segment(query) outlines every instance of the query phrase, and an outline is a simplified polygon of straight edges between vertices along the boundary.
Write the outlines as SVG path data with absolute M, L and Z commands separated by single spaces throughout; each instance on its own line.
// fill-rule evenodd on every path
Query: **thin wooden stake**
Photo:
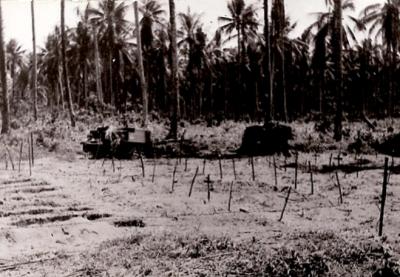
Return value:
M 231 202 L 232 198 L 233 184 L 234 182 L 232 181 L 230 185 L 229 199 L 228 202 L 228 212 L 232 211 L 231 210 Z
M 186 156 L 185 160 L 185 164 L 184 171 L 187 172 L 188 159 Z
M 338 172 L 336 171 L 335 173 L 338 186 L 339 192 L 339 198 L 340 204 L 343 204 L 343 200 L 341 186 L 339 179 Z
M 112 155 L 112 157 L 111 161 L 112 165 L 113 173 L 115 173 L 115 168 L 114 155 Z
M 314 185 L 313 174 L 311 166 L 311 162 L 309 162 L 310 179 L 311 185 L 311 195 L 315 194 L 314 193 Z
M 188 196 L 190 199 L 192 192 L 193 186 L 195 182 L 197 175 L 198 175 L 199 167 L 197 167 L 193 178 L 191 183 L 189 192 Z
M 8 170 L 8 164 L 7 153 L 5 153 L 3 157 L 4 157 L 5 166 L 5 170 Z
M 211 189 L 210 185 L 211 185 L 210 175 L 208 175 L 206 181 L 205 181 L 207 184 L 207 196 L 208 202 L 210 202 L 211 194 Z
M 144 179 L 145 177 L 145 167 L 144 163 L 143 158 L 140 152 L 139 153 L 140 161 L 141 161 L 142 175 Z
M 284 170 L 286 173 L 287 169 L 287 158 L 285 155 L 284 160 Z
M 221 181 L 223 179 L 223 175 L 222 164 L 221 157 L 222 156 L 218 155 L 219 167 L 220 173 L 220 177 Z
M 297 179 L 298 175 L 297 177 L 298 173 L 298 152 L 296 152 L 295 157 L 295 178 L 294 183 L 294 187 L 297 191 Z
M 177 159 L 174 167 L 172 179 L 172 192 L 174 192 L 174 187 L 177 182 L 177 180 L 175 178 L 176 173 L 179 160 L 180 159 Z
M 35 161 L 34 156 L 34 147 L 33 138 L 33 134 L 31 131 L 30 135 L 31 141 L 31 156 L 32 168 L 34 165 L 34 159 Z
M 286 195 L 285 201 L 280 217 L 278 221 L 280 221 L 278 222 L 282 221 L 286 207 L 287 207 L 287 205 L 290 195 L 291 191 L 291 187 L 289 187 L 287 197 Z
M 206 159 L 203 160 L 203 165 L 202 174 L 205 175 Z
M 8 158 L 9 157 L 13 172 L 15 169 L 13 159 L 9 150 L 7 146 L 5 146 L 6 150 L 8 154 Z
M 250 159 L 252 171 L 252 180 L 255 181 L 255 174 L 254 163 L 254 159 L 252 155 Z
M 154 158 L 153 162 L 153 166 L 152 179 L 152 183 L 154 183 L 156 170 L 156 161 Z
M 329 163 L 329 167 L 333 166 L 332 165 L 333 153 L 330 154 Z
M 273 156 L 273 162 L 274 172 L 275 186 L 278 187 L 277 171 L 276 165 L 275 156 Z
M 236 170 L 235 164 L 235 160 L 233 157 L 232 161 L 233 169 L 234 179 L 236 180 L 237 179 Z
M 18 172 L 20 172 L 21 166 L 22 155 L 23 147 L 23 140 L 21 140 L 19 155 L 18 168 Z
M 388 159 L 386 156 L 385 161 L 384 172 L 384 176 L 382 190 L 381 207 L 380 211 L 379 226 L 379 230 L 378 235 L 381 236 L 382 236 L 383 228 L 384 210 L 386 198 L 387 185 L 388 169 Z
M 31 151 L 30 142 L 30 138 L 28 135 L 28 151 L 29 167 L 29 173 L 31 177 L 32 172 L 31 168 L 32 166 Z

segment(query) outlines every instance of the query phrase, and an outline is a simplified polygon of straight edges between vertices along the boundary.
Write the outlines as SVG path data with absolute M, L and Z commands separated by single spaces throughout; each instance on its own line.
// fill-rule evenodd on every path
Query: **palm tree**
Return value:
M 157 88 L 159 87 L 158 83 L 159 69 L 155 60 L 158 59 L 160 47 L 157 47 L 157 32 L 163 31 L 165 25 L 162 16 L 165 12 L 159 2 L 155 0 L 142 0 L 142 5 L 140 5 L 139 10 L 142 15 L 140 22 L 140 31 L 143 54 L 143 60 L 145 72 L 145 77 L 147 81 L 149 108 L 151 109 L 155 109 L 157 104 Z M 163 94 L 165 94 L 164 90 Z
M 274 51 L 274 65 L 277 64 L 276 68 L 278 72 L 279 80 L 278 87 L 281 92 L 280 95 L 282 96 L 283 108 L 283 117 L 284 121 L 288 122 L 287 99 L 286 89 L 285 66 L 285 33 L 286 21 L 284 4 L 284 0 L 275 0 L 271 10 L 272 24 L 273 47 Z
M 336 114 L 334 122 L 334 138 L 339 142 L 342 138 L 342 89 L 343 70 L 342 67 L 342 49 L 343 45 L 342 24 L 342 0 L 335 0 L 334 5 L 334 20 L 332 38 L 332 49 L 334 68 L 335 82 L 336 104 Z
M 130 23 L 125 18 L 125 14 L 127 7 L 123 1 L 119 5 L 117 0 L 101 0 L 97 9 L 89 8 L 88 12 L 90 16 L 90 21 L 95 25 L 98 35 L 99 47 L 104 54 L 105 66 L 105 80 L 106 88 L 104 97 L 106 102 L 114 106 L 117 105 L 119 109 L 118 97 L 119 85 L 120 81 L 118 76 L 121 70 L 120 66 L 122 62 L 120 59 L 121 55 L 120 55 L 126 45 L 126 37 L 129 33 Z
M 2 111 L 1 109 L 2 117 L 2 126 L 1 133 L 4 134 L 8 133 L 9 129 L 9 106 L 7 86 L 6 68 L 5 59 L 4 34 L 3 36 L 3 24 L 2 5 L 0 0 L 0 77 L 2 93 Z
M 143 127 L 147 128 L 148 120 L 148 112 L 147 91 L 147 83 L 146 81 L 143 63 L 142 43 L 142 39 L 140 31 L 138 7 L 137 2 L 136 0 L 134 3 L 135 22 L 136 30 L 137 43 L 138 45 L 137 49 L 137 53 L 139 69 L 139 73 L 142 93 L 143 111 Z
M 13 99 L 15 96 L 17 101 L 21 96 L 22 95 L 16 95 L 16 81 L 18 68 L 22 68 L 24 65 L 24 56 L 25 50 L 23 50 L 21 45 L 19 45 L 17 41 L 15 39 L 11 39 L 7 45 L 6 46 L 7 60 L 6 58 L 7 63 L 7 67 L 10 71 L 11 78 L 12 84 L 11 89 L 12 87 L 12 92 L 11 96 Z
M 77 53 L 76 58 L 78 58 L 77 62 L 79 75 L 82 75 L 82 79 L 83 95 L 86 109 L 88 105 L 88 88 L 89 70 L 92 58 L 92 54 L 91 47 L 93 44 L 91 33 L 91 25 L 89 19 L 89 3 L 82 13 L 79 9 L 78 14 L 80 15 L 80 19 L 78 23 L 77 27 L 75 31 L 75 45 Z M 80 95 L 77 96 L 81 99 Z
M 225 24 L 219 28 L 229 35 L 228 40 L 232 39 L 236 37 L 237 38 L 238 54 L 238 60 L 243 64 L 245 61 L 245 51 L 246 43 L 251 39 L 256 37 L 257 35 L 258 22 L 256 18 L 256 11 L 253 5 L 246 6 L 244 0 L 232 0 L 227 6 L 231 17 L 220 17 L 217 19 Z M 236 31 L 236 35 L 231 35 L 233 31 Z
M 328 58 L 330 55 L 330 50 L 329 46 L 333 46 L 328 42 L 332 41 L 332 37 L 334 30 L 334 9 L 332 8 L 333 0 L 327 0 L 326 3 L 328 8 L 328 12 L 321 12 L 314 14 L 317 16 L 317 20 L 306 29 L 303 34 L 303 35 L 307 41 L 309 39 L 315 29 L 314 40 L 314 51 L 312 57 L 312 63 L 315 87 L 317 91 L 319 100 L 319 112 L 322 114 L 324 110 L 323 103 L 324 105 L 324 99 L 326 79 L 326 72 L 328 69 Z M 342 31 L 341 29 L 342 34 L 343 46 L 349 49 L 352 42 L 357 44 L 357 40 L 352 25 L 347 23 L 341 25 Z M 355 10 L 353 0 L 345 0 L 341 2 L 342 12 L 350 12 Z M 350 22 L 354 25 L 356 30 L 360 30 L 364 28 L 364 26 L 361 21 L 348 14 L 346 22 Z
M 33 66 L 32 70 L 33 80 L 33 88 L 32 92 L 33 100 L 33 105 L 34 119 L 36 122 L 37 118 L 37 64 L 36 47 L 36 43 L 35 22 L 35 17 L 34 4 L 34 0 L 31 0 L 31 9 L 32 25 L 32 29 L 33 57 Z
M 189 8 L 186 13 L 179 13 L 179 18 L 181 22 L 181 27 L 178 33 L 180 40 L 178 43 L 182 53 L 184 53 L 186 69 L 186 80 L 188 95 L 187 94 L 188 101 L 191 105 L 192 109 L 190 109 L 192 115 L 194 118 L 197 111 L 197 116 L 201 116 L 203 108 L 203 95 L 201 85 L 204 81 L 202 77 L 203 70 L 207 62 L 206 59 L 205 49 L 206 43 L 206 36 L 202 30 L 202 28 L 200 20 L 201 16 L 195 13 L 192 13 Z
M 62 109 L 64 110 L 64 88 L 62 82 L 62 73 L 61 50 L 61 35 L 59 27 L 55 27 L 54 31 L 50 34 L 49 34 L 45 43 L 45 47 L 41 51 L 39 55 L 40 59 L 39 74 L 46 78 L 46 83 L 48 91 L 49 92 L 47 98 L 49 106 L 57 105 L 57 109 L 61 100 Z
M 397 55 L 400 37 L 400 0 L 386 0 L 385 3 L 370 5 L 365 8 L 362 13 L 363 14 L 362 21 L 366 24 L 370 25 L 369 33 L 371 34 L 375 33 L 377 38 L 380 34 L 381 36 L 386 48 L 386 56 L 388 71 L 387 69 L 388 91 L 388 113 L 391 117 L 394 108 L 393 99 L 394 73 L 396 69 Z
M 268 123 L 269 121 L 274 119 L 274 102 L 273 81 L 273 77 L 271 65 L 271 44 L 270 35 L 269 12 L 269 4 L 268 0 L 264 0 L 264 31 L 265 47 L 264 60 L 263 58 L 264 66 L 264 76 L 266 89 L 267 91 L 265 99 L 265 123 Z M 269 103 L 267 102 L 269 98 Z
M 177 36 L 176 17 L 175 8 L 175 4 L 174 0 L 169 0 L 170 22 L 170 32 L 171 44 L 170 48 L 171 54 L 171 91 L 172 89 L 171 96 L 171 107 L 172 111 L 171 118 L 171 128 L 168 137 L 175 139 L 177 139 L 178 131 L 179 102 L 179 84 L 178 69 Z
M 141 33 L 142 45 L 145 52 L 153 47 L 154 37 L 154 24 L 161 26 L 163 25 L 161 16 L 165 13 L 158 1 L 152 0 L 143 0 L 140 8 L 139 9 L 142 14 L 142 18 L 140 22 L 141 28 Z
M 62 62 L 63 76 L 64 86 L 66 90 L 67 102 L 68 109 L 72 127 L 75 127 L 75 115 L 74 115 L 72 99 L 69 81 L 69 76 L 67 64 L 66 51 L 66 41 L 65 20 L 65 0 L 61 0 L 61 46 Z

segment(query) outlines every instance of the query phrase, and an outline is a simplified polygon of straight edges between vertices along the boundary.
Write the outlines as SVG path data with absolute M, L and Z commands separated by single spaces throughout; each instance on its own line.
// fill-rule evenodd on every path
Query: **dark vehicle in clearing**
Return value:
M 147 157 L 151 157 L 153 154 L 153 146 L 151 138 L 151 132 L 147 130 L 135 128 L 127 128 L 129 127 L 119 128 L 112 127 L 106 126 L 108 127 L 100 127 L 94 130 L 91 130 L 85 142 L 82 142 L 84 152 L 90 154 L 92 158 L 114 157 L 120 159 L 130 159 L 135 152 L 140 154 L 142 153 Z

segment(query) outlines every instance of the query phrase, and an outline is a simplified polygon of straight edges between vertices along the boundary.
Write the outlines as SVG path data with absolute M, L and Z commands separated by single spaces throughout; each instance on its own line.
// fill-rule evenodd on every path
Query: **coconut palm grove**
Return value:
M 43 42 L 38 37 L 38 3 L 48 0 L 25 0 L 31 16 L 26 27 L 32 37 L 32 48 L 11 37 L 12 30 L 4 16 L 4 8 L 10 0 L 0 0 L 0 107 L 1 115 L 0 156 L 0 276 L 329 276 L 400 276 L 400 49 L 400 0 L 318 0 L 325 5 L 313 14 L 297 12 L 311 24 L 298 24 L 287 11 L 294 0 L 213 0 L 225 3 L 225 9 L 210 26 L 207 14 L 215 14 L 214 6 L 200 11 L 190 7 L 181 10 L 182 0 L 78 0 L 75 24 L 69 26 L 72 0 L 50 0 L 58 4 L 59 20 Z

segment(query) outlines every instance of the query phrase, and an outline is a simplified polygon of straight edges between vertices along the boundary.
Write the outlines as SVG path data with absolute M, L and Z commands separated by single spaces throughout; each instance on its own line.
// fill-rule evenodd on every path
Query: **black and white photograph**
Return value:
M 187 277 L 234 277 L 238 276 L 289 277 L 347 276 L 352 277 L 400 277 L 400 0 L 0 0 L 0 277 Z

